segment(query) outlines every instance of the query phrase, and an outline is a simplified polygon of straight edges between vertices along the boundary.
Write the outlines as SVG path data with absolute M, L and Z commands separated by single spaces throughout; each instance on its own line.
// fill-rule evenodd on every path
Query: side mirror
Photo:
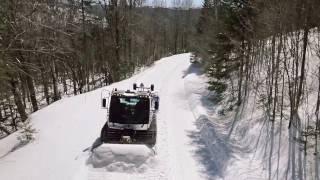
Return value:
M 102 99 L 101 105 L 103 109 L 107 109 L 108 107 L 108 102 L 111 95 L 109 91 L 105 89 L 104 88 L 101 92 L 101 101 Z
M 152 92 L 153 90 L 154 92 L 154 85 L 152 83 L 150 88 Z
M 137 88 L 137 84 L 135 82 L 133 85 L 133 89 L 136 90 Z
M 158 110 L 159 108 L 159 101 L 156 101 L 155 104 L 155 110 Z
M 108 99 L 104 98 L 102 100 L 102 108 L 107 108 L 107 100 Z
M 155 105 L 154 103 L 155 110 L 158 110 L 159 108 L 159 97 L 157 97 L 159 96 L 155 97 L 155 103 L 154 101 Z

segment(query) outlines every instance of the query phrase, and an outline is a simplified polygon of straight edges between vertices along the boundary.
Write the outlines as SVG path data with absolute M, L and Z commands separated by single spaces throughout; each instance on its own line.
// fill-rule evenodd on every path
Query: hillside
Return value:
M 196 124 L 197 115 L 193 113 L 195 106 L 201 105 L 200 98 L 196 93 L 201 93 L 196 84 L 192 84 L 193 78 L 200 78 L 198 69 L 189 64 L 189 54 L 182 54 L 162 59 L 146 70 L 128 79 L 97 90 L 73 97 L 63 99 L 30 115 L 31 123 L 36 130 L 34 141 L 26 145 L 11 149 L 7 147 L 12 147 L 12 143 L 19 143 L 16 139 L 10 137 L 19 135 L 15 133 L 0 142 L 0 152 L 2 152 L 0 162 L 0 172 L 1 178 L 10 180 L 27 179 L 37 180 L 44 179 L 52 180 L 89 179 L 185 179 L 197 179 L 209 177 L 212 169 L 205 163 L 201 162 L 205 155 L 201 153 L 201 144 L 198 140 L 197 134 L 199 130 Z M 92 153 L 84 150 L 93 144 L 99 136 L 101 128 L 105 122 L 106 111 L 100 108 L 100 94 L 102 89 L 111 89 L 115 87 L 126 89 L 131 88 L 133 82 L 154 83 L 161 98 L 160 111 L 158 117 L 158 138 L 155 153 L 143 145 L 102 145 Z M 195 98 L 190 102 L 189 96 Z M 7 155 L 4 149 L 8 149 Z

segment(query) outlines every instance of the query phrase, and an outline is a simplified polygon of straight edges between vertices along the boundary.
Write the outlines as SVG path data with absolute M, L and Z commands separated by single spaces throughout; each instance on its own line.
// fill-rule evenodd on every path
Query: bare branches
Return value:
M 6 97 L 0 96 L 0 102 L 10 99 L 9 104 L 18 109 L 12 113 L 16 115 L 14 121 L 11 117 L 4 120 L 9 123 L 18 123 L 27 118 L 27 112 L 35 111 L 44 104 L 49 104 L 60 99 L 64 95 L 69 95 L 87 92 L 98 87 L 104 86 L 130 76 L 139 67 L 143 66 L 171 53 L 176 49 L 180 52 L 184 52 L 190 43 L 185 33 L 191 33 L 192 25 L 196 23 L 196 11 L 188 10 L 189 16 L 183 20 L 189 22 L 188 26 L 184 27 L 183 33 L 177 31 L 177 47 L 174 47 L 173 33 L 170 26 L 177 22 L 170 18 L 177 13 L 180 17 L 184 17 L 188 14 L 182 10 L 162 9 L 156 9 L 145 7 L 140 7 L 143 1 L 139 0 L 126 1 L 118 0 L 100 0 L 96 2 L 71 0 L 64 2 L 34 0 L 30 1 L 10 0 L 2 0 L 0 8 L 0 79 L 0 94 L 6 94 Z M 6 111 L 8 107 L 0 109 L 0 113 Z
M 27 21 L 28 22 L 29 22 L 37 26 L 44 27 L 42 28 L 48 29 L 52 31 L 60 33 L 67 36 L 71 37 L 72 35 L 65 32 L 61 30 L 53 28 L 53 27 L 43 24 L 35 22 L 28 18 L 22 15 L 20 15 L 20 17 Z

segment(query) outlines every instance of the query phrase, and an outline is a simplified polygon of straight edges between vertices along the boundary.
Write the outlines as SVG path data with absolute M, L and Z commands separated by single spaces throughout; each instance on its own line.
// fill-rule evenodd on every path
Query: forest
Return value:
M 29 1 L 17 0 L 2 0 L 0 4 L 0 137 L 6 136 L 19 129 L 27 119 L 29 114 L 66 96 L 81 94 L 126 78 L 142 67 L 151 65 L 154 61 L 166 56 L 189 51 L 191 40 L 192 28 L 195 24 L 200 13 L 200 9 L 191 9 L 191 4 L 179 2 L 179 8 L 163 8 L 160 2 L 155 1 L 153 7 L 144 5 L 143 1 L 136 0 L 124 1 L 119 0 L 99 1 L 83 0 L 79 1 L 73 0 L 64 1 L 48 0 L 33 0 Z
M 265 130 L 268 135 L 268 142 L 266 146 L 268 156 L 267 161 L 269 172 L 269 179 L 276 179 L 271 173 L 275 165 L 279 170 L 280 149 L 281 143 L 278 150 L 273 147 L 277 137 L 279 143 L 283 137 L 284 125 L 289 134 L 289 158 L 286 179 L 308 179 L 306 175 L 311 174 L 313 167 L 306 167 L 302 160 L 313 162 L 317 173 L 319 159 L 318 159 L 320 127 L 319 113 L 320 103 L 320 35 L 319 23 L 320 17 L 318 10 L 320 6 L 320 2 L 316 0 L 232 0 L 225 1 L 214 0 L 205 0 L 197 26 L 198 48 L 194 51 L 205 60 L 207 73 L 210 78 L 208 88 L 216 92 L 216 101 L 223 101 L 227 98 L 230 103 L 224 108 L 227 110 L 246 105 L 251 96 L 255 96 L 257 106 L 263 110 L 266 124 Z M 279 153 L 276 160 L 270 158 L 274 153 Z M 316 180 L 319 175 L 313 176 Z M 291 175 L 287 175 L 290 169 Z
M 318 11 L 320 7 L 320 0 L 204 0 L 201 8 L 195 8 L 190 0 L 174 0 L 171 6 L 167 6 L 165 2 L 155 0 L 149 4 L 142 0 L 34 0 L 27 1 L 18 0 L 1 0 L 0 5 L 0 139 L 5 137 L 22 128 L 30 114 L 65 97 L 81 94 L 125 79 L 131 76 L 141 68 L 151 66 L 155 61 L 167 56 L 189 52 L 201 60 L 200 64 L 208 78 L 208 89 L 214 93 L 212 100 L 215 104 L 224 104 L 223 109 L 219 110 L 219 115 L 223 116 L 229 112 L 238 112 L 252 104 L 263 112 L 263 130 L 267 136 L 267 142 L 265 146 L 265 161 L 267 165 L 269 179 L 307 179 L 311 173 L 315 180 L 319 178 L 320 94 L 320 15 Z M 288 134 L 288 157 L 285 177 L 280 177 L 280 167 L 281 150 L 284 134 Z

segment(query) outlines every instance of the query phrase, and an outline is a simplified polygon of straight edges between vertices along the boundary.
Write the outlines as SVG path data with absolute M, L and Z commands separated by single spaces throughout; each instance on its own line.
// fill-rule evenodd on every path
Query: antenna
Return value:
M 136 83 L 133 84 L 133 88 L 134 90 L 143 91 L 148 91 L 146 90 L 154 91 L 154 85 L 152 84 L 151 83 L 150 87 L 144 87 L 146 86 L 142 83 L 141 82 L 139 88 Z

